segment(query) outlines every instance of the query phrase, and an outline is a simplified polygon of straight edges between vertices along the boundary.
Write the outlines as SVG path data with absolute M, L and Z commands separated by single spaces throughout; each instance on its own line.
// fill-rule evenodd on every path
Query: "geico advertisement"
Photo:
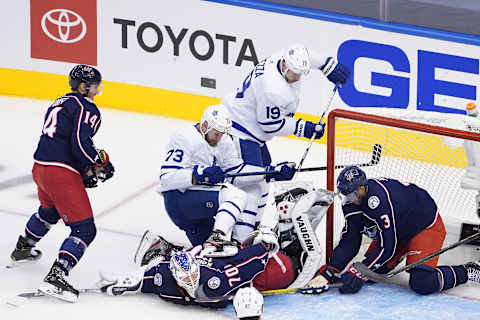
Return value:
M 133 1 L 87 0 L 78 3 L 53 0 L 32 0 L 26 4 L 22 1 L 9 3 L 13 13 L 1 15 L 11 28 L 0 36 L 9 49 L 0 51 L 0 66 L 4 67 L 58 73 L 64 73 L 75 63 L 86 63 L 98 66 L 108 80 L 218 97 L 240 86 L 251 68 L 260 60 L 292 43 L 300 43 L 327 56 L 335 56 L 352 70 L 352 77 L 335 98 L 333 106 L 380 107 L 447 112 L 464 112 L 465 103 L 477 100 L 477 87 L 479 83 L 479 47 L 470 45 L 317 20 L 297 17 L 195 0 L 169 1 L 142 1 L 140 5 Z M 302 101 L 299 111 L 319 115 L 330 95 L 332 85 L 317 71 L 309 74 L 303 84 Z M 21 19 L 13 18 L 24 12 L 30 13 L 30 31 Z

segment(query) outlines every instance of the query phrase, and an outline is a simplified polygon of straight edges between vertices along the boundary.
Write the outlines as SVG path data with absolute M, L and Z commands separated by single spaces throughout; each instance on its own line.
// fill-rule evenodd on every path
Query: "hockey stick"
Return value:
M 407 271 L 417 266 L 430 259 L 440 255 L 445 252 L 464 244 L 471 242 L 480 237 L 480 233 L 476 233 L 464 239 L 444 248 L 425 257 L 413 263 L 407 265 L 397 270 L 394 270 L 386 274 L 378 274 L 371 270 L 364 264 L 360 262 L 355 262 L 354 266 L 358 271 L 369 279 L 375 282 L 386 282 L 390 278 L 402 272 Z
M 377 165 L 380 160 L 382 152 L 382 144 L 374 144 L 372 151 L 372 156 L 370 161 L 365 163 L 357 164 L 353 164 L 335 165 L 335 169 L 342 169 L 348 166 L 354 165 L 358 167 L 364 167 L 373 166 Z M 248 172 L 236 173 L 226 174 L 226 178 L 235 177 L 261 175 L 274 174 L 279 173 L 276 171 L 260 171 L 256 172 Z M 318 171 L 327 170 L 327 166 L 322 166 L 320 167 L 301 168 L 298 172 L 303 172 Z
M 6 301 L 6 304 L 17 307 L 20 307 L 32 298 L 38 297 L 49 296 L 45 294 L 44 293 L 37 290 L 38 291 L 32 292 L 34 291 L 30 292 L 21 293 L 10 299 Z M 101 293 L 100 289 L 96 288 L 87 288 L 83 289 L 78 289 L 79 293 Z
M 298 165 L 296 169 L 296 171 L 295 175 L 293 179 L 295 179 L 302 166 L 311 147 L 316 136 L 315 132 L 310 139 L 308 144 Z M 340 85 L 341 84 L 337 83 L 334 88 L 330 98 L 327 105 L 320 118 L 319 123 L 319 125 L 322 121 L 326 113 L 329 109 L 335 95 Z
M 331 288 L 338 288 L 344 285 L 342 284 L 344 283 L 335 283 L 333 284 L 328 284 L 324 286 L 312 288 L 305 287 L 303 288 L 291 288 L 272 290 L 261 291 L 262 296 L 277 295 L 292 293 L 307 293 L 310 291 L 321 291 L 316 293 L 322 293 L 327 291 Z

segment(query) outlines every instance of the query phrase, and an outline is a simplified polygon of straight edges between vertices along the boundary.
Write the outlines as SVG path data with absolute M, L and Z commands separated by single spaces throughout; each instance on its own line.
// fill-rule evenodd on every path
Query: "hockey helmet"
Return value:
M 310 70 L 310 60 L 308 51 L 306 47 L 300 44 L 296 44 L 291 46 L 285 51 L 283 55 L 283 59 L 285 62 L 285 68 L 283 72 L 284 77 L 288 69 L 294 73 L 300 75 L 307 75 Z
M 90 85 L 95 84 L 100 84 L 102 80 L 101 74 L 96 68 L 86 65 L 77 65 L 70 71 L 69 76 L 69 84 L 72 90 L 76 90 L 81 83 L 85 83 L 87 92 L 90 88 Z
M 201 119 L 200 125 L 202 126 L 204 122 L 208 122 L 207 123 L 206 131 L 201 133 L 205 135 L 212 129 L 216 130 L 223 133 L 227 133 L 230 131 L 232 124 L 231 117 L 228 111 L 224 105 L 218 104 L 220 105 L 212 105 L 208 107 L 204 112 Z
M 264 301 L 263 297 L 258 290 L 253 287 L 243 287 L 238 290 L 233 300 L 234 308 L 238 319 L 258 317 L 258 318 L 262 315 L 264 307 Z
M 341 171 L 337 179 L 337 188 L 340 193 L 345 196 L 348 196 L 356 192 L 357 189 L 361 186 L 366 186 L 368 182 L 367 183 L 367 178 L 365 172 L 356 166 L 348 166 Z
M 172 254 L 170 261 L 169 268 L 172 274 L 178 285 L 186 290 L 191 297 L 195 297 L 196 291 L 199 285 L 200 275 L 200 265 L 198 261 L 194 258 L 190 252 L 184 251 L 177 251 Z

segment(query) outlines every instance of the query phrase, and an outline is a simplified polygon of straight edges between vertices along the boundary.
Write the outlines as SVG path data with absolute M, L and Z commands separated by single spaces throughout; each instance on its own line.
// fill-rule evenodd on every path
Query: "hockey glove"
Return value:
M 320 69 L 328 79 L 331 82 L 340 86 L 345 84 L 350 75 L 350 71 L 347 66 L 339 62 L 333 57 L 328 57 L 324 65 L 320 67 Z
M 317 272 L 315 276 L 307 283 L 306 288 L 319 288 L 326 287 L 327 285 L 335 283 L 340 281 L 340 277 L 338 276 L 339 270 L 333 267 L 327 265 L 323 265 Z M 301 293 L 308 294 L 318 294 L 323 292 L 327 290 L 321 289 L 314 290 L 306 290 Z
M 325 129 L 325 124 L 323 123 L 315 123 L 301 119 L 299 119 L 296 123 L 296 128 L 294 134 L 298 137 L 304 137 L 310 139 L 315 133 L 315 138 L 313 139 L 319 139 L 323 137 Z
M 276 173 L 266 175 L 266 182 L 279 181 L 287 181 L 292 179 L 294 175 L 296 170 L 295 168 L 296 164 L 293 162 L 282 162 L 274 166 L 269 166 L 265 169 L 268 171 L 276 171 Z
M 96 174 L 98 178 L 99 179 L 103 182 L 113 177 L 115 170 L 111 162 L 110 161 L 108 153 L 105 150 L 102 149 L 98 150 L 98 157 L 95 159 L 97 163 L 95 167 Z
M 84 172 L 82 176 L 83 183 L 86 189 L 87 188 L 93 188 L 97 187 L 98 180 L 97 176 L 95 172 L 95 166 L 91 166 L 93 167 L 87 167 Z
M 201 167 L 197 165 L 193 169 L 193 184 L 216 184 L 221 183 L 225 181 L 225 175 L 223 171 L 219 166 Z
M 343 294 L 350 294 L 357 293 L 361 289 L 363 285 L 368 279 L 359 272 L 352 264 L 348 267 L 347 271 L 343 273 L 341 279 L 344 285 L 338 289 Z

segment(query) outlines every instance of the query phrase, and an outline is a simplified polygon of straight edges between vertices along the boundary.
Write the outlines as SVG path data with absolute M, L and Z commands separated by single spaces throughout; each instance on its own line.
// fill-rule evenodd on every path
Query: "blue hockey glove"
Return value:
M 222 169 L 218 166 L 200 167 L 197 165 L 193 169 L 193 184 L 216 184 L 224 182 L 225 178 L 225 175 Z
M 296 164 L 293 162 L 282 162 L 274 166 L 269 166 L 265 169 L 268 171 L 277 171 L 277 173 L 271 174 L 266 175 L 266 181 L 267 183 L 273 181 L 287 181 L 292 179 L 294 175 L 296 170 L 295 168 Z
M 320 69 L 328 79 L 332 83 L 341 85 L 345 84 L 350 75 L 350 71 L 347 66 L 339 62 L 333 57 L 328 57 L 324 65 L 320 67 Z
M 325 127 L 325 123 L 315 123 L 301 119 L 299 119 L 296 123 L 296 128 L 294 134 L 298 137 L 304 137 L 310 139 L 314 134 L 316 135 L 314 139 L 320 139 L 324 135 Z
M 348 267 L 346 272 L 342 274 L 341 279 L 343 283 L 343 286 L 339 288 L 340 293 L 345 294 L 350 294 L 357 293 L 361 289 L 363 285 L 368 279 L 364 276 L 358 271 L 354 268 L 353 264 Z

